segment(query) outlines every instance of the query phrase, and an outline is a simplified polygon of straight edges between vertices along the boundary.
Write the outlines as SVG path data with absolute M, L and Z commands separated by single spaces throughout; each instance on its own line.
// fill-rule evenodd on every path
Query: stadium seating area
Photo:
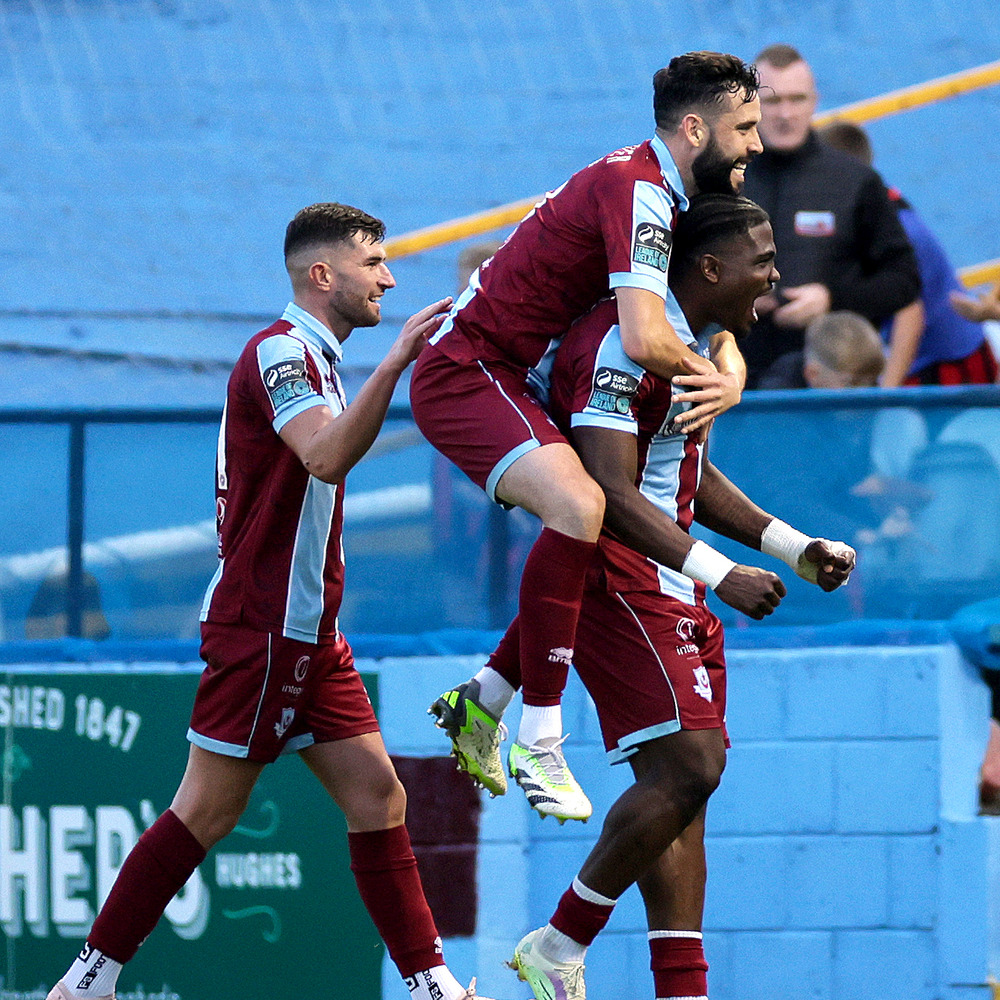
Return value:
M 85 713 L 146 673 L 192 674 L 200 597 L 216 562 L 211 469 L 227 370 L 247 337 L 272 319 L 288 297 L 280 252 L 285 223 L 305 203 L 341 199 L 383 217 L 392 235 L 540 193 L 602 153 L 651 133 L 651 74 L 673 54 L 696 47 L 729 50 L 749 59 L 767 42 L 791 42 L 813 63 L 824 110 L 995 60 L 1000 46 L 996 1 L 796 0 L 653 4 L 635 0 L 500 0 L 485 13 L 458 0 L 311 4 L 292 0 L 3 0 L 0 4 L 0 111 L 7 152 L 0 170 L 0 368 L 0 653 L 10 684 L 81 686 L 58 728 L 75 749 L 56 756 L 89 775 L 121 766 Z M 708 921 L 713 996 L 721 1000 L 984 1000 L 986 968 L 1000 974 L 1000 892 L 985 877 L 999 866 L 1000 833 L 975 812 L 975 772 L 985 737 L 986 693 L 939 623 L 964 605 L 1000 592 L 1000 391 L 994 388 L 751 394 L 717 430 L 714 459 L 755 499 L 805 530 L 864 540 L 852 585 L 829 598 L 792 579 L 778 629 L 758 627 L 719 606 L 731 634 L 736 744 L 708 835 L 713 875 Z M 443 751 L 423 714 L 426 701 L 471 665 L 452 654 L 484 652 L 512 612 L 518 571 L 537 528 L 526 514 L 502 515 L 418 437 L 401 395 L 379 442 L 350 478 L 345 534 L 349 582 L 342 620 L 386 695 L 380 705 L 390 751 L 422 758 Z M 995 86 L 870 123 L 879 171 L 919 209 L 959 267 L 999 256 L 1000 88 Z M 477 936 L 447 943 L 462 964 L 487 967 L 482 984 L 507 997 L 512 976 L 496 972 L 513 939 L 543 918 L 597 830 L 547 830 L 510 798 L 485 804 L 478 839 L 479 904 Z M 457 244 L 399 260 L 381 328 L 357 332 L 347 346 L 346 382 L 355 387 L 414 309 L 454 290 Z M 644 995 L 650 986 L 639 906 L 631 897 L 594 953 L 593 996 Z M 57 972 L 77 925 L 49 937 L 25 924 L 6 894 L 0 901 L 9 948 L 0 997 L 35 998 L 36 969 Z M 110 642 L 38 642 L 65 630 L 59 596 L 67 563 L 67 528 L 82 530 L 85 613 L 103 616 Z M 566 702 L 583 775 L 610 797 L 591 704 L 577 685 Z M 7 746 L 3 809 L 35 810 L 51 760 L 37 756 L 25 782 Z M 149 968 L 188 960 L 179 939 L 145 948 Z M 165 769 L 183 766 L 181 731 L 154 750 Z M 0 859 L 31 852 L 6 825 Z M 383 996 L 395 1000 L 403 987 L 387 975 Z

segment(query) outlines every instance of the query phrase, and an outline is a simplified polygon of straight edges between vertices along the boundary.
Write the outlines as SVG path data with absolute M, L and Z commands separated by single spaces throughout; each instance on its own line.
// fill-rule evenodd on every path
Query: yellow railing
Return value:
M 873 120 L 1000 82 L 1000 60 L 849 105 L 818 115 L 814 121 L 819 126 L 835 119 L 848 120 L 859 123 Z M 385 242 L 386 252 L 393 260 L 517 223 L 544 196 L 536 196 L 406 233 Z
M 960 281 L 967 288 L 973 288 L 989 284 L 1000 282 L 1000 259 L 996 259 L 960 269 L 958 273 Z

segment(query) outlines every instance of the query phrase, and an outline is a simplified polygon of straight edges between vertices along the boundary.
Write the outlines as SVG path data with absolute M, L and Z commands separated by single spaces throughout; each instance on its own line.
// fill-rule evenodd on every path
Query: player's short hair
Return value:
M 717 252 L 726 242 L 736 236 L 746 234 L 756 226 L 770 221 L 767 212 L 753 201 L 740 195 L 724 193 L 704 193 L 691 198 L 688 209 L 679 215 L 673 231 L 669 273 L 671 279 L 680 278 L 692 268 L 696 268 L 704 254 Z
M 851 311 L 841 310 L 825 314 L 815 319 L 807 326 L 804 337 L 804 361 L 818 364 L 829 371 L 847 377 L 849 387 L 875 386 L 885 364 L 882 340 L 877 330 L 867 319 Z
M 741 95 L 744 103 L 753 100 L 759 88 L 759 78 L 755 68 L 732 55 L 706 51 L 687 53 L 673 58 L 667 66 L 657 71 L 653 78 L 654 95 L 653 106 L 656 126 L 670 132 L 675 131 L 686 113 L 694 112 L 708 115 L 717 110 L 726 94 Z
M 384 239 L 385 227 L 382 221 L 356 208 L 338 203 L 317 203 L 301 209 L 287 225 L 284 244 L 284 254 L 286 262 L 296 252 L 304 249 L 333 244 L 349 240 L 359 232 L 370 238 L 373 243 Z
M 858 125 L 851 122 L 837 120 L 819 129 L 817 134 L 821 141 L 852 156 L 867 166 L 872 166 L 874 157 L 871 143 L 865 130 Z
M 796 62 L 805 61 L 800 52 L 792 46 L 784 43 L 774 43 L 761 50 L 754 60 L 754 64 L 765 63 L 777 69 L 784 69 Z

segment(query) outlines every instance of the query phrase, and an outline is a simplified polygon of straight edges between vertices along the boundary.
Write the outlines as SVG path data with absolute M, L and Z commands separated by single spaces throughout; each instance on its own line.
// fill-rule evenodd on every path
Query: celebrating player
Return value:
M 691 350 L 675 331 L 683 319 L 666 281 L 675 218 L 697 191 L 739 190 L 748 160 L 761 151 L 756 71 L 731 55 L 697 51 L 676 58 L 654 76 L 655 135 L 651 140 L 618 150 L 583 169 L 541 201 L 491 259 L 478 269 L 413 371 L 410 390 L 414 416 L 425 437 L 501 504 L 523 508 L 539 516 L 544 527 L 522 570 L 518 615 L 490 661 L 498 671 L 483 673 L 443 695 L 431 708 L 451 737 L 460 765 L 495 795 L 507 790 L 499 749 L 499 708 L 512 694 L 495 677 L 518 666 L 524 681 L 521 727 L 509 755 L 509 770 L 537 811 L 564 819 L 587 819 L 592 806 L 567 767 L 562 752 L 561 695 L 573 654 L 582 588 L 604 515 L 604 495 L 543 409 L 548 370 L 559 338 L 611 290 L 616 296 L 623 351 L 635 363 L 665 378 L 677 375 L 698 389 L 687 396 L 696 404 L 681 417 L 689 431 L 697 429 L 739 400 L 746 369 L 730 335 L 719 335 L 712 362 Z
M 285 752 L 298 752 L 346 816 L 352 869 L 362 898 L 414 1000 L 456 1000 L 476 995 L 460 986 L 443 961 L 440 939 L 425 899 L 405 824 L 405 793 L 386 752 L 370 702 L 337 619 L 343 589 L 342 530 L 343 479 L 375 440 L 399 377 L 443 321 L 452 300 L 442 299 L 412 316 L 353 402 L 347 404 L 337 370 L 343 343 L 354 328 L 378 325 L 382 295 L 396 284 L 385 262 L 383 223 L 365 213 L 341 204 L 317 204 L 301 210 L 286 228 L 285 259 L 294 294 L 281 319 L 249 340 L 230 377 L 217 455 L 217 506 L 221 561 L 203 602 L 201 653 L 207 664 L 197 693 L 188 738 L 191 744 L 186 771 L 171 806 L 142 836 L 126 860 L 77 960 L 49 994 L 48 1000 L 113 1000 L 118 975 L 211 847 L 233 829 L 264 766 Z
M 679 402 L 668 381 L 635 364 L 624 351 L 614 300 L 609 299 L 576 325 L 559 350 L 552 374 L 551 411 L 577 447 L 584 466 L 608 497 L 605 524 L 587 580 L 580 617 L 575 665 L 596 705 L 610 762 L 630 762 L 636 781 L 609 810 L 602 834 L 546 926 L 531 932 L 517 946 L 511 964 L 541 998 L 584 999 L 583 961 L 587 947 L 606 923 L 619 896 L 637 881 L 646 905 L 656 998 L 705 1000 L 707 992 L 701 925 L 705 880 L 703 837 L 706 802 L 721 778 L 728 743 L 724 722 L 726 687 L 722 626 L 705 605 L 706 585 L 729 605 L 757 620 L 773 612 L 787 591 L 777 574 L 736 563 L 687 533 L 693 519 L 724 535 L 785 560 L 800 575 L 829 592 L 847 581 L 855 561 L 849 546 L 804 535 L 755 506 L 703 456 L 704 445 L 676 419 L 689 403 Z M 674 232 L 671 285 L 702 351 L 718 326 L 742 335 L 754 318 L 754 301 L 778 280 L 773 239 L 767 215 L 751 201 L 732 195 L 707 195 L 693 199 Z

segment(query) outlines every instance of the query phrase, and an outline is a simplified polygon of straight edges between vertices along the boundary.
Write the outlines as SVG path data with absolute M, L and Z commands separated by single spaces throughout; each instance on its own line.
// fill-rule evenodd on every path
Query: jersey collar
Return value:
M 332 356 L 335 363 L 341 362 L 343 355 L 342 346 L 329 329 L 311 314 L 293 302 L 289 302 L 281 318 L 290 323 L 298 329 L 312 345 L 324 353 Z
M 677 166 L 668 148 L 659 135 L 655 134 L 649 143 L 660 165 L 662 175 L 668 186 L 676 196 L 678 211 L 686 211 L 689 206 L 689 201 L 684 191 L 683 183 Z

